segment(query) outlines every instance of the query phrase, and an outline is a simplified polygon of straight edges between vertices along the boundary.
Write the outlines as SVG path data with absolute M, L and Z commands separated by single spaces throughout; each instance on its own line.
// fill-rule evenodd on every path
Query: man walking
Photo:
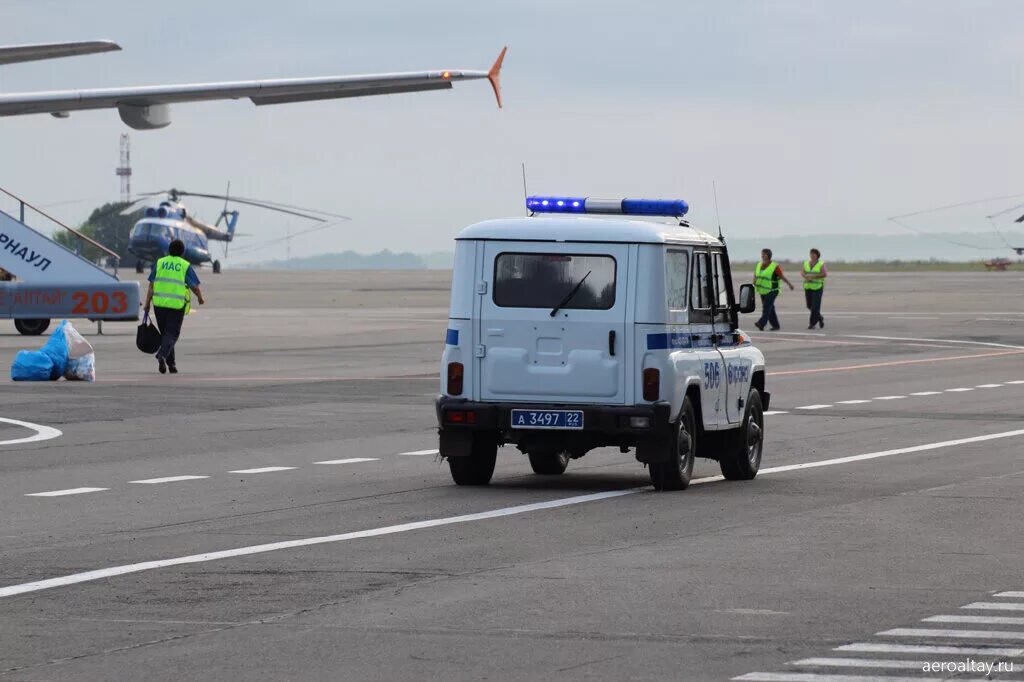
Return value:
M 772 331 L 778 330 L 780 325 L 775 308 L 775 302 L 780 292 L 779 280 L 784 281 L 792 291 L 795 287 L 786 277 L 781 268 L 772 260 L 773 254 L 771 250 L 766 248 L 761 251 L 761 260 L 755 268 L 753 283 L 756 291 L 760 296 L 762 303 L 762 315 L 755 325 L 759 330 L 763 331 L 767 323 Z
M 168 247 L 169 255 L 157 260 L 149 277 L 150 282 L 144 309 L 148 313 L 152 302 L 158 327 L 162 336 L 161 347 L 156 356 L 160 373 L 177 373 L 176 360 L 174 346 L 179 337 L 185 315 L 189 312 L 191 302 L 190 291 L 195 293 L 200 306 L 205 303 L 200 287 L 200 282 L 189 262 L 182 257 L 185 249 L 182 240 L 173 240 Z
M 827 273 L 824 263 L 820 259 L 820 251 L 813 247 L 809 253 L 809 259 L 803 263 L 803 273 L 805 296 L 807 308 L 810 310 L 809 329 L 813 329 L 817 325 L 824 329 L 824 320 L 820 312 L 823 294 L 824 283 Z

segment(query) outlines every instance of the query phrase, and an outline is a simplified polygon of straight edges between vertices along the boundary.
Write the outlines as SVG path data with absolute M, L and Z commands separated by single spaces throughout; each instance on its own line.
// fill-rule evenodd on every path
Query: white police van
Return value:
M 759 469 L 763 444 L 763 411 L 768 409 L 764 356 L 738 328 L 738 314 L 754 311 L 754 287 L 744 283 L 735 298 L 726 247 L 722 240 L 689 227 L 682 218 L 689 209 L 685 201 L 616 200 L 564 197 L 527 197 L 531 217 L 491 220 L 467 227 L 457 236 L 448 329 L 441 370 L 441 394 L 436 401 L 441 455 L 448 461 L 453 479 L 459 485 L 486 485 L 492 477 L 498 445 L 515 444 L 538 474 L 563 474 L 569 461 L 601 446 L 617 446 L 648 466 L 652 483 L 657 490 L 684 489 L 690 482 L 695 456 L 717 460 L 727 479 L 752 479 Z

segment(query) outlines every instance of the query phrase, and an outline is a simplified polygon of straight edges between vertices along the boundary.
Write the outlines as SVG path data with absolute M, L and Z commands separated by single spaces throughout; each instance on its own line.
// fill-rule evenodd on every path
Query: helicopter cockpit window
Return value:
M 157 238 L 168 238 L 171 236 L 169 227 L 165 225 L 154 223 L 141 223 L 134 228 L 133 236 L 145 236 Z

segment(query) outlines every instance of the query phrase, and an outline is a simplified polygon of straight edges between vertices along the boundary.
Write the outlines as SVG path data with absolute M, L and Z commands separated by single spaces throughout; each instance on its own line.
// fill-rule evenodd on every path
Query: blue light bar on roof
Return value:
M 578 197 L 563 197 L 531 196 L 526 199 L 526 206 L 529 211 L 536 213 L 566 213 L 680 217 L 688 213 L 688 204 L 682 200 L 660 200 L 638 199 L 607 200 Z

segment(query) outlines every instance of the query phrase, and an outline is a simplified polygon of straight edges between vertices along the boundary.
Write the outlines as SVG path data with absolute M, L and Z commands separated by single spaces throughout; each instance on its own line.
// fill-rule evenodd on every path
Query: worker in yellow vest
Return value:
M 824 285 L 824 281 L 827 276 L 827 271 L 824 264 L 820 259 L 820 251 L 813 247 L 809 253 L 809 259 L 803 263 L 803 275 L 806 305 L 810 312 L 809 329 L 813 329 L 817 325 L 824 329 L 824 320 L 821 314 L 821 307 Z
M 149 277 L 149 287 L 144 308 L 147 314 L 152 303 L 162 339 L 161 347 L 156 356 L 160 373 L 178 373 L 174 346 L 179 338 L 184 318 L 189 311 L 191 303 L 190 292 L 194 292 L 200 305 L 205 303 L 198 278 L 189 262 L 182 257 L 185 249 L 184 244 L 181 240 L 173 240 L 168 247 L 169 255 L 157 260 Z
M 755 325 L 758 329 L 763 331 L 767 323 L 772 331 L 778 330 L 780 325 L 775 308 L 775 301 L 781 290 L 779 280 L 784 281 L 792 291 L 795 287 L 785 276 L 780 266 L 772 260 L 773 254 L 771 250 L 766 248 L 761 251 L 761 261 L 756 265 L 753 280 L 754 286 L 762 301 L 762 315 Z

